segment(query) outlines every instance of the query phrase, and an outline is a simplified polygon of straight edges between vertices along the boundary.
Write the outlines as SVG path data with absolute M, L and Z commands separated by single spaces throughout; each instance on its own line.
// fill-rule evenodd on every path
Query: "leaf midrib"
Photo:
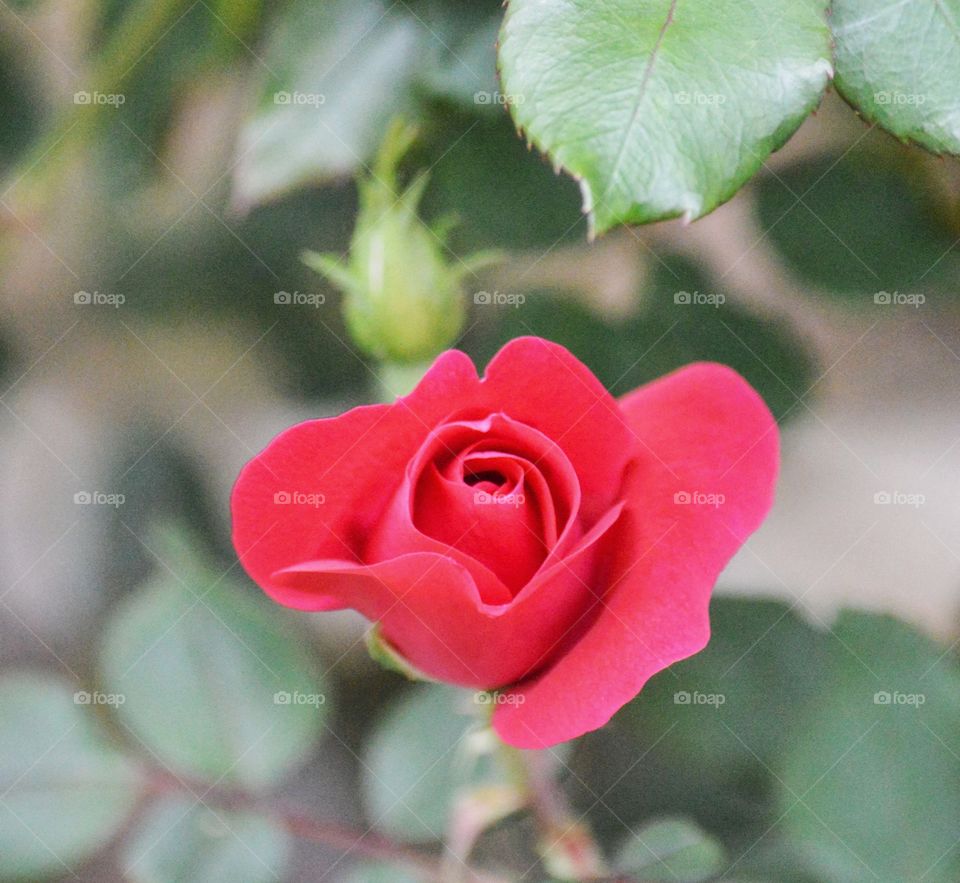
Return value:
M 605 200 L 615 186 L 617 175 L 631 137 L 632 131 L 639 119 L 640 111 L 653 71 L 655 64 L 667 30 L 674 20 L 676 10 L 679 0 L 672 0 L 665 20 L 659 32 L 642 77 L 633 109 L 612 169 L 608 185 L 600 199 Z

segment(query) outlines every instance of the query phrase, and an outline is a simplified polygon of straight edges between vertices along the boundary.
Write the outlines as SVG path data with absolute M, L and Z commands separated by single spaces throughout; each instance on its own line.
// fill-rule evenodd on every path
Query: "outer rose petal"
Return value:
M 469 571 L 451 558 L 431 552 L 419 552 L 368 565 L 328 560 L 303 562 L 275 575 L 275 599 L 289 606 L 309 610 L 348 606 L 381 623 L 382 635 L 418 669 L 433 678 L 475 688 L 490 688 L 515 682 L 544 667 L 561 646 L 561 637 L 588 611 L 593 594 L 588 582 L 596 561 L 597 543 L 621 515 L 622 506 L 617 504 L 573 546 L 566 558 L 541 571 L 510 604 L 483 605 Z
M 777 424 L 759 395 L 734 371 L 717 364 L 694 364 L 630 393 L 620 403 L 636 438 L 637 461 L 626 482 L 624 516 L 605 540 L 599 558 L 608 558 L 608 573 L 597 575 L 610 587 L 597 605 L 591 622 L 573 634 L 550 668 L 508 692 L 520 701 L 497 704 L 492 723 L 504 741 L 522 748 L 541 748 L 568 740 L 604 725 L 618 709 L 634 697 L 653 674 L 702 649 L 709 639 L 708 602 L 716 578 L 737 549 L 760 524 L 772 504 L 779 457 Z M 674 503 L 675 493 L 724 494 L 725 502 L 719 506 Z
M 358 407 L 338 417 L 304 422 L 283 432 L 245 466 L 236 482 L 231 500 L 234 545 L 247 572 L 266 592 L 273 594 L 272 573 L 303 560 L 321 558 L 349 559 L 354 556 L 404 475 L 405 468 L 431 429 L 462 401 L 475 398 L 481 386 L 473 364 L 464 353 L 453 350 L 440 355 L 414 392 L 393 404 Z M 325 502 L 316 508 L 274 503 L 275 493 L 323 493 Z

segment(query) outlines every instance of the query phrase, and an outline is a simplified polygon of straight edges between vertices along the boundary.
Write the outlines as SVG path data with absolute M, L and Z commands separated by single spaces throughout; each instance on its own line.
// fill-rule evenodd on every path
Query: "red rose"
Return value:
M 494 711 L 493 726 L 506 742 L 521 747 L 546 747 L 600 727 L 658 671 L 704 648 L 709 636 L 708 600 L 717 576 L 748 535 L 757 528 L 771 505 L 778 462 L 777 426 L 761 398 L 737 373 L 719 364 L 693 364 L 615 400 L 583 364 L 557 344 L 533 337 L 511 341 L 493 359 L 481 380 L 467 355 L 455 350 L 441 354 L 413 393 L 392 403 L 358 407 L 338 417 L 305 422 L 282 433 L 243 469 L 232 495 L 234 543 L 248 574 L 282 605 L 312 611 L 351 608 L 380 623 L 382 637 L 415 667 L 436 680 L 506 693 Z

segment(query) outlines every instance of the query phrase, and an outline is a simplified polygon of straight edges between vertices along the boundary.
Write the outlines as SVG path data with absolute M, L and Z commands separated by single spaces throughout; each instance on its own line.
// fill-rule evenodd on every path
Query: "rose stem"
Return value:
M 262 801 L 241 791 L 212 787 L 200 782 L 188 782 L 165 771 L 155 770 L 150 773 L 147 790 L 154 793 L 184 792 L 203 803 L 208 793 L 219 807 L 230 810 L 240 808 L 263 812 L 295 836 L 348 853 L 352 852 L 367 858 L 403 864 L 415 870 L 431 883 L 444 883 L 441 861 L 430 854 L 398 843 L 378 833 L 359 830 L 340 823 L 313 819 L 302 809 L 276 801 Z
M 610 878 L 599 849 L 587 825 L 577 820 L 553 774 L 554 760 L 547 752 L 522 750 L 501 744 L 501 751 L 508 769 L 512 770 L 518 787 L 523 790 L 540 832 L 540 852 L 547 868 L 558 876 L 579 881 L 596 881 Z

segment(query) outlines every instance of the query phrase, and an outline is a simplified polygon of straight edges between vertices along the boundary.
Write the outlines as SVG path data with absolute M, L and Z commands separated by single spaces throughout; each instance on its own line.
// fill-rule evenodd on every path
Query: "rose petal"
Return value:
M 406 469 L 406 478 L 372 534 L 363 558 L 369 564 L 414 551 L 445 552 L 473 571 L 482 599 L 489 604 L 509 601 L 546 562 L 564 553 L 583 532 L 575 522 L 581 494 L 577 477 L 563 452 L 540 432 L 498 413 L 481 420 L 446 423 L 430 436 Z M 510 472 L 518 472 L 521 485 L 517 505 L 511 504 L 509 494 L 502 503 L 477 503 L 478 490 L 462 481 L 462 451 L 471 462 L 490 463 L 493 450 L 500 459 L 509 458 Z M 497 575 L 497 583 L 491 586 L 490 573 Z M 562 533 L 558 541 L 556 536 L 558 525 Z M 453 477 L 446 479 L 440 469 Z
M 482 604 L 469 569 L 448 556 L 425 552 L 403 555 L 371 565 L 325 560 L 303 562 L 272 575 L 270 595 L 280 603 L 305 610 L 350 607 L 381 624 L 381 634 L 418 669 L 433 678 L 475 688 L 488 689 L 525 678 L 547 663 L 561 645 L 561 638 L 588 609 L 594 593 L 588 578 L 594 566 L 596 543 L 619 518 L 622 506 L 618 503 L 573 547 L 567 558 L 539 573 L 510 604 Z
M 723 365 L 696 363 L 624 396 L 620 404 L 636 438 L 637 460 L 626 481 L 627 508 L 599 554 L 607 563 L 607 592 L 588 623 L 585 619 L 547 670 L 509 691 L 516 701 L 497 705 L 493 725 L 504 741 L 521 748 L 540 748 L 568 740 L 604 725 L 617 710 L 635 696 L 654 673 L 702 649 L 709 637 L 708 602 L 716 578 L 735 552 L 762 521 L 772 503 L 779 456 L 776 423 L 760 396 L 737 374 Z M 674 501 L 677 493 L 723 494 L 724 502 L 718 506 Z
M 234 487 L 231 502 L 234 544 L 245 570 L 263 588 L 269 590 L 272 573 L 298 561 L 320 558 L 353 559 L 404 475 L 405 468 L 427 435 L 452 409 L 478 395 L 479 380 L 471 360 L 458 350 L 441 354 L 414 392 L 392 404 L 358 407 L 338 417 L 304 422 L 283 432 L 244 467 Z M 314 507 L 275 502 L 278 494 L 323 494 L 323 503 Z
M 632 442 L 629 428 L 616 401 L 587 367 L 562 346 L 537 337 L 522 337 L 510 341 L 492 359 L 486 370 L 479 399 L 471 404 L 489 412 L 502 411 L 514 419 L 536 428 L 559 445 L 572 463 L 581 485 L 584 523 L 591 523 L 617 500 L 623 472 L 630 456 Z

